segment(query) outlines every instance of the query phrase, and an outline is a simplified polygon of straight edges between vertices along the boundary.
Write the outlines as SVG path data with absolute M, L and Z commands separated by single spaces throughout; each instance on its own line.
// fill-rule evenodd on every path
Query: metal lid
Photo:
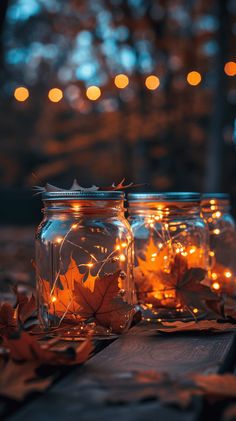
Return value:
M 128 201 L 131 202 L 136 202 L 143 201 L 147 202 L 156 201 L 165 201 L 173 202 L 171 201 L 190 202 L 195 202 L 200 201 L 200 193 L 192 192 L 170 192 L 158 193 L 154 193 L 150 192 L 152 193 L 132 193 L 128 194 Z
M 71 200 L 124 200 L 124 193 L 121 191 L 66 191 L 62 191 L 64 190 L 60 191 L 46 192 L 42 193 L 42 200 L 45 201 L 50 201 Z
M 201 199 L 204 200 L 212 200 L 210 199 L 215 200 L 213 199 L 220 200 L 230 200 L 230 195 L 227 193 L 204 193 L 203 195 L 202 193 Z

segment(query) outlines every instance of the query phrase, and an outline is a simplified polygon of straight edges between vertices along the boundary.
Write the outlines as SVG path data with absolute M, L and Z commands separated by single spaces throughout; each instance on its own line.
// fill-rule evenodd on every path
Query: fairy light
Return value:
M 198 308 L 194 308 L 193 311 L 194 314 L 197 314 L 199 312 Z
M 178 229 L 176 227 L 172 226 L 171 228 L 170 226 L 170 231 L 174 232 Z
M 215 252 L 213 251 L 209 251 L 209 256 L 214 257 L 215 256 Z
M 189 251 L 190 254 L 192 254 L 196 252 L 196 247 L 191 247 L 191 249 Z
M 26 87 L 20 86 L 22 87 L 17 87 L 14 92 L 14 96 L 17 101 L 22 102 L 26 101 L 29 97 L 29 91 Z
M 115 76 L 114 82 L 115 86 L 120 89 L 123 89 L 127 87 L 129 83 L 129 79 L 127 75 L 123 74 L 119 74 Z
M 185 257 L 187 257 L 188 253 L 185 251 L 186 252 L 182 252 L 181 255 Z
M 211 278 L 214 280 L 216 280 L 218 277 L 217 273 L 213 272 L 212 271 Z
M 71 228 L 74 229 L 76 229 L 78 225 L 77 224 L 73 224 Z
M 61 237 L 58 237 L 57 236 L 56 241 L 59 245 L 63 240 L 63 238 Z
M 212 284 L 212 288 L 216 290 L 219 290 L 220 289 L 220 285 L 219 282 L 215 282 Z
M 80 206 L 78 205 L 73 205 L 73 209 L 74 211 L 78 211 L 80 208 Z
M 158 248 L 161 249 L 163 248 L 163 244 L 162 243 L 158 243 Z
M 57 88 L 53 88 L 51 89 L 50 89 L 48 93 L 48 97 L 50 101 L 56 103 L 60 101 L 63 97 L 63 93 L 61 89 Z
M 119 259 L 122 263 L 123 262 L 127 259 L 126 258 L 124 254 L 120 254 Z
M 86 91 L 86 94 L 87 98 L 93 101 L 97 100 L 101 95 L 101 91 L 100 88 L 94 85 L 89 87 L 88 87 Z
M 232 61 L 228 61 L 230 62 L 226 62 L 224 67 L 224 71 L 227 76 L 231 76 L 231 77 L 236 75 L 236 62 Z
M 121 245 L 116 245 L 115 250 L 119 251 L 121 247 L 119 246 Z
M 147 77 L 145 81 L 145 85 L 147 89 L 152 90 L 156 90 L 160 85 L 160 80 L 157 76 L 153 75 L 151 75 Z
M 222 214 L 220 213 L 222 212 L 218 211 L 212 214 L 213 219 L 214 218 L 220 218 Z
M 187 74 L 187 81 L 190 85 L 195 86 L 196 86 L 201 83 L 202 78 L 200 73 L 196 71 L 192 71 Z
M 210 209 L 214 211 L 215 209 L 216 211 L 216 206 L 215 205 L 211 205 L 210 208 Z
M 226 271 L 225 270 L 224 275 L 226 278 L 231 278 L 232 277 L 232 273 L 230 271 Z
M 128 243 L 125 242 L 121 243 L 121 247 L 124 248 L 128 247 L 127 246 L 127 244 Z
M 57 298 L 54 296 L 51 297 L 51 302 L 53 302 L 53 303 L 57 301 Z
M 213 232 L 215 235 L 219 235 L 220 233 L 220 229 L 217 228 L 213 230 Z
M 91 262 L 89 262 L 87 265 L 87 267 L 91 268 L 95 265 Z
M 214 205 L 216 203 L 214 199 L 211 199 L 210 202 L 211 205 Z
M 152 257 L 156 257 L 157 255 L 157 253 L 152 253 Z

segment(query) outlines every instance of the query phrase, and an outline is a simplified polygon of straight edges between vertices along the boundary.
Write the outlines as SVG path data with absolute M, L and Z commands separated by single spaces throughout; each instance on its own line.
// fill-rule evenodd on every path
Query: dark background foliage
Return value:
M 75 176 L 82 185 L 105 185 L 120 181 L 124 176 L 129 181 L 149 183 L 151 189 L 159 191 L 228 191 L 236 203 L 236 178 L 234 132 L 236 93 L 236 77 L 227 75 L 224 64 L 235 59 L 236 15 L 236 2 L 232 0 L 66 0 L 2 0 L 0 8 L 1 42 L 0 47 L 1 113 L 0 117 L 1 151 L 0 161 L 1 223 L 36 224 L 40 217 L 40 200 L 32 198 L 32 185 L 50 182 L 68 188 Z M 114 76 L 119 73 L 127 74 L 130 84 L 124 89 L 118 89 L 114 83 Z M 20 86 L 25 86 L 29 91 L 29 98 L 22 103 L 14 99 L 14 90 Z M 63 91 L 63 99 L 55 104 L 48 100 L 48 91 L 55 86 Z M 91 84 L 101 88 L 101 96 L 95 101 L 88 100 L 86 90 Z M 154 90 L 146 89 L 145 80 L 151 73 L 160 79 L 160 86 Z M 201 74 L 202 82 L 194 87 L 187 82 L 187 74 L 193 70 Z

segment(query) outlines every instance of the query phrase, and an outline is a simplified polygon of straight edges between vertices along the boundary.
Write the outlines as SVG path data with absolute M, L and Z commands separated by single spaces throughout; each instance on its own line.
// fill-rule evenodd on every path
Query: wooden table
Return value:
M 203 406 L 200 397 L 196 401 L 191 409 L 183 410 L 161 405 L 158 400 L 142 402 L 108 404 L 103 398 L 106 388 L 111 392 L 117 390 L 116 380 L 123 383 L 124 388 L 130 372 L 135 371 L 152 370 L 184 376 L 190 372 L 211 373 L 223 372 L 232 369 L 235 356 L 235 335 L 231 333 L 208 335 L 187 333 L 179 335 L 158 335 L 154 325 L 145 325 L 141 324 L 133 328 L 126 334 L 111 343 L 95 355 L 83 366 L 74 368 L 44 394 L 23 406 L 6 419 L 13 421 L 24 421 L 28 420 L 39 421 L 66 420 L 75 421 L 104 421 L 108 420 L 117 421 L 139 421 L 151 419 L 170 421 L 186 421 L 202 419 Z M 103 381 L 100 385 L 97 379 L 102 377 Z

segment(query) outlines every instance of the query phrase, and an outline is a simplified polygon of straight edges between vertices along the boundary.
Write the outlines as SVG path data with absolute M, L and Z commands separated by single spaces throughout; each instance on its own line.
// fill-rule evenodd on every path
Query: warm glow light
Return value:
M 214 218 L 220 218 L 221 217 L 221 213 L 222 212 L 218 211 L 212 214 L 213 219 Z
M 209 256 L 214 257 L 215 256 L 215 252 L 213 251 L 209 251 Z
M 215 282 L 212 284 L 212 288 L 216 290 L 219 290 L 220 289 L 220 285 L 219 282 Z
M 218 277 L 218 275 L 214 272 L 212 272 L 211 276 L 213 280 L 216 280 Z
M 78 225 L 77 224 L 73 224 L 72 227 L 72 229 L 76 229 Z
M 50 89 L 48 93 L 48 97 L 51 102 L 55 102 L 56 103 L 60 101 L 63 97 L 63 93 L 61 89 L 57 88 L 54 88 Z
M 86 265 L 90 268 L 94 267 L 93 266 L 93 263 L 91 262 Z
M 57 300 L 58 299 L 54 296 L 51 297 L 51 302 L 56 302 Z
M 190 254 L 192 254 L 196 252 L 196 247 L 192 247 L 189 251 Z
M 231 278 L 232 277 L 232 273 L 230 271 L 226 271 L 225 270 L 224 275 L 226 278 Z
M 194 86 L 198 85 L 201 81 L 202 78 L 200 73 L 196 71 L 192 71 L 187 74 L 187 81 L 190 85 Z
M 123 242 L 122 244 L 121 242 L 121 247 L 123 248 L 127 247 L 127 243 Z
M 121 254 L 119 257 L 120 261 L 123 262 L 127 259 L 126 258 L 124 254 Z
M 215 204 L 215 200 L 211 199 L 210 202 L 211 205 L 214 205 Z
M 193 311 L 194 314 L 198 313 L 199 309 L 198 311 L 198 308 L 194 308 Z
M 127 75 L 123 74 L 120 74 L 116 75 L 116 76 L 114 80 L 115 85 L 120 89 L 123 89 L 127 87 L 129 83 L 129 79 Z
M 94 85 L 89 87 L 88 87 L 86 91 L 86 94 L 87 98 L 93 101 L 97 100 L 101 95 L 101 91 L 100 88 Z
M 17 87 L 14 92 L 14 96 L 17 101 L 22 102 L 23 102 L 28 99 L 29 95 L 29 90 L 27 88 L 23 87 Z
M 57 237 L 56 240 L 57 243 L 60 244 L 62 242 L 63 238 L 59 237 Z
M 115 249 L 118 250 L 120 250 L 120 245 L 116 245 Z
M 230 61 L 226 63 L 224 67 L 224 72 L 225 70 L 226 75 L 231 76 L 235 76 L 236 74 L 236 62 Z
M 220 233 L 220 229 L 217 228 L 213 230 L 213 232 L 215 235 L 219 235 Z
M 160 84 L 160 81 L 158 77 L 153 75 L 151 75 L 147 77 L 145 81 L 145 86 L 146 84 L 147 89 L 152 90 L 154 90 L 158 88 Z
M 189 254 L 186 252 L 182 252 L 181 255 L 185 257 Z
M 163 244 L 161 243 L 159 243 L 158 246 L 159 249 L 162 249 L 163 248 Z

